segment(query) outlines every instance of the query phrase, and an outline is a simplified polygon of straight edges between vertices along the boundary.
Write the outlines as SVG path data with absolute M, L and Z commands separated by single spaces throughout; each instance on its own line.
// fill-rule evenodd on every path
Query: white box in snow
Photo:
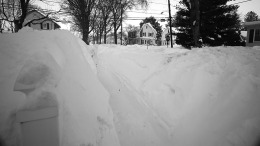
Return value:
M 26 110 L 28 111 L 18 111 L 16 115 L 16 119 L 20 124 L 22 138 L 23 146 L 59 146 L 59 131 L 58 126 L 59 128 L 58 121 L 58 107 L 47 107 L 45 108 L 44 108 L 32 111 Z

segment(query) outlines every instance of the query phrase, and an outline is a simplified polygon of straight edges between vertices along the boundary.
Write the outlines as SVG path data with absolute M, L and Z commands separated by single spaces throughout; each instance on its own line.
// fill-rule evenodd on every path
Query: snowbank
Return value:
M 260 144 L 260 73 L 260 51 L 259 47 L 250 48 L 238 47 L 216 47 L 212 48 L 208 47 L 190 51 L 182 49 L 152 48 L 147 50 L 146 47 L 129 46 L 125 47 L 112 45 L 108 46 L 96 46 L 97 67 L 98 77 L 111 95 L 110 104 L 115 114 L 115 124 L 121 145 L 128 146 L 134 145 L 165 146 L 209 146 L 221 146 L 246 145 L 255 146 Z
M 118 137 L 113 124 L 113 113 L 108 102 L 109 100 L 109 94 L 104 88 L 98 80 L 96 75 L 96 67 L 89 53 L 88 48 L 82 41 L 67 31 L 55 30 L 57 31 L 34 31 L 29 28 L 25 28 L 16 34 L 0 34 L 0 95 L 0 145 L 21 145 L 21 137 L 18 124 L 16 121 L 15 113 L 20 110 L 33 110 L 45 107 L 57 105 L 59 109 L 59 127 L 61 146 L 82 145 L 96 145 L 100 146 L 105 145 L 109 145 L 114 146 L 119 145 Z M 14 89 L 19 91 L 12 91 Z

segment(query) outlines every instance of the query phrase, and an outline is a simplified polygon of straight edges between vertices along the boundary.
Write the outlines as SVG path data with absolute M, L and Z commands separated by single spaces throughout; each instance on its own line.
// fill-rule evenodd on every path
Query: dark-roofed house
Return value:
M 245 22 L 244 25 L 247 29 L 247 33 L 246 46 L 260 46 L 260 21 L 255 21 L 251 22 Z
M 32 29 L 45 30 L 52 30 L 60 28 L 60 25 L 56 23 L 56 22 L 40 13 L 40 12 L 36 10 L 31 10 L 33 11 L 28 12 L 23 24 L 23 26 L 28 26 L 34 28 Z M 47 18 L 44 18 L 45 17 Z M 44 19 L 41 19 L 42 18 Z

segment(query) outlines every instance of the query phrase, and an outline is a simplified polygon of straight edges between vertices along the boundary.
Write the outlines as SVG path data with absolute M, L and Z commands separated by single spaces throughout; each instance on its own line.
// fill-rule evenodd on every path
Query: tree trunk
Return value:
M 98 45 L 99 43 L 99 30 L 97 30 L 96 35 L 96 41 Z
M 106 39 L 107 39 L 106 35 L 106 31 L 105 29 L 104 36 L 104 44 L 106 44 Z
M 116 23 L 114 23 L 114 43 L 117 44 L 117 34 Z
M 88 46 L 89 44 L 88 39 L 88 35 L 87 30 L 84 29 L 83 32 L 83 40 Z
M 27 10 L 28 4 L 30 0 L 27 0 L 25 3 L 25 0 L 20 0 L 20 2 L 22 13 L 19 20 L 16 20 L 14 21 L 15 25 L 15 32 L 18 32 L 18 30 L 22 29 L 24 20 L 25 20 L 27 14 Z
M 106 27 L 106 22 L 104 22 L 104 38 L 103 36 L 104 40 L 104 44 L 106 44 L 106 29 L 107 25 Z
M 200 29 L 199 31 L 200 21 L 199 6 L 199 1 L 197 0 L 191 0 L 191 18 L 193 37 L 195 45 L 195 47 L 200 47 L 200 45 L 198 41 L 199 41 L 200 37 Z
M 100 30 L 100 34 L 99 41 L 100 39 L 100 44 L 102 44 L 102 30 Z
M 83 41 L 88 45 L 89 45 L 89 40 L 88 42 L 89 38 L 89 25 L 90 24 L 87 23 L 83 24 L 83 28 L 82 26 L 83 29 L 83 33 L 82 31 L 83 35 L 82 33 L 83 37 Z

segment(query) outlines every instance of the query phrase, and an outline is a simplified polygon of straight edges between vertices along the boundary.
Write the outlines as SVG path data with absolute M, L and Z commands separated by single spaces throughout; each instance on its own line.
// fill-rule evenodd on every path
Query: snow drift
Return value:
M 177 46 L 172 49 L 164 47 L 152 46 L 141 46 L 97 45 L 87 46 L 80 40 L 67 31 L 37 31 L 25 28 L 16 34 L 0 34 L 0 145 L 21 145 L 21 137 L 18 124 L 16 120 L 16 112 L 23 110 L 33 110 L 51 106 L 58 106 L 59 112 L 59 122 L 60 142 L 62 146 L 100 146 L 104 145 L 119 146 L 160 146 L 235 146 L 243 145 L 252 146 L 259 146 L 260 140 L 260 47 L 247 48 L 243 47 L 207 47 L 189 51 Z
M 110 46 L 96 46 L 97 66 L 98 76 L 111 95 L 110 104 L 115 114 L 115 124 L 121 144 L 125 146 L 138 145 L 143 145 L 156 146 L 160 145 L 167 146 L 230 146 L 239 145 L 256 146 L 260 144 L 260 54 L 260 47 L 251 48 L 237 47 L 207 47 L 190 51 L 178 48 L 173 49 L 169 49 L 161 47 L 150 47 L 147 51 L 146 47 L 130 46 L 124 47 L 112 45 Z
M 0 64 L 1 68 L 0 75 L 0 92 L 1 96 L 0 101 L 0 141 L 1 145 L 21 145 L 21 137 L 18 124 L 16 121 L 15 113 L 20 110 L 33 110 L 45 107 L 57 105 L 59 109 L 59 122 L 60 142 L 62 146 L 79 145 L 77 146 L 108 145 L 114 146 L 119 145 L 118 137 L 113 124 L 113 113 L 109 105 L 109 94 L 104 88 L 98 80 L 96 76 L 96 68 L 84 42 L 72 35 L 70 32 L 58 30 L 54 31 L 34 31 L 29 28 L 25 28 L 16 34 L 0 34 Z

